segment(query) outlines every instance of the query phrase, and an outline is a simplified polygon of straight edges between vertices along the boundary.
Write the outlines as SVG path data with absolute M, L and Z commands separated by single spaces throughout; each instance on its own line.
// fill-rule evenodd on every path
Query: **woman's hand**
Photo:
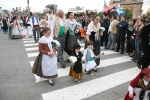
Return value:
M 51 56 L 54 56 L 55 54 L 55 52 L 53 52 Z
M 51 56 L 52 56 L 52 52 L 48 52 L 48 55 Z
M 131 36 L 132 40 L 134 40 L 134 36 Z
M 100 36 L 103 36 L 103 33 L 100 33 Z
M 76 30 L 75 33 L 77 34 L 79 31 L 80 30 Z
M 132 98 L 133 98 L 133 93 L 129 93 L 129 97 Z

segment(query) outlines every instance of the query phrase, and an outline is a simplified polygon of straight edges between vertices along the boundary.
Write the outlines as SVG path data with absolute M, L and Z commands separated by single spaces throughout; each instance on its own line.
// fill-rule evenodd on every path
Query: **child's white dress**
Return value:
M 96 66 L 96 63 L 94 59 L 95 56 L 92 50 L 88 48 L 87 47 L 84 51 L 84 53 L 82 59 L 82 60 L 86 59 L 85 65 L 84 68 L 87 72 L 88 71 L 92 69 Z M 87 61 L 87 54 L 90 53 L 91 57 L 89 61 Z
M 19 27 L 19 29 L 21 36 L 25 36 L 26 35 L 24 27 Z

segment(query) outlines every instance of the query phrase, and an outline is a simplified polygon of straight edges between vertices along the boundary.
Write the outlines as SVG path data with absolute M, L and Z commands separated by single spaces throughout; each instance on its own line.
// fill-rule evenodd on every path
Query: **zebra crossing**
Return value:
M 114 89 L 118 89 L 118 86 L 123 84 L 128 83 L 138 74 L 140 70 L 136 67 L 136 63 L 132 62 L 130 57 L 124 55 L 120 55 L 119 53 L 109 50 L 105 50 L 105 49 L 101 47 L 101 52 L 104 52 L 105 55 L 101 57 L 100 65 L 96 68 L 98 68 L 98 72 L 91 76 L 87 74 L 84 75 L 80 83 L 75 83 L 72 78 L 69 77 L 69 68 L 70 64 L 69 63 L 65 64 L 68 66 L 65 69 L 61 68 L 58 62 L 58 78 L 55 79 L 55 83 L 56 85 L 54 87 L 55 89 L 50 90 L 40 94 L 43 100 L 82 100 L 80 99 L 89 100 L 123 100 L 123 98 L 125 94 L 124 93 L 120 93 L 119 92 L 120 96 L 116 96 L 110 99 L 108 96 L 102 98 L 98 96 L 101 95 L 104 91 L 104 93 L 109 91 L 110 90 Z M 34 63 L 36 57 L 39 53 L 38 48 L 38 43 L 34 43 L 34 42 L 33 38 L 24 38 L 23 41 L 25 49 L 27 53 L 27 56 L 30 60 L 30 66 L 32 67 Z M 47 79 L 42 79 L 39 77 L 35 75 L 34 76 L 35 83 L 43 82 Z M 84 49 L 84 44 L 83 42 L 79 42 L 82 48 L 81 49 L 82 53 Z M 97 96 L 97 99 L 93 99 L 93 96 Z M 127 93 L 127 88 L 129 87 L 126 87 L 126 91 Z

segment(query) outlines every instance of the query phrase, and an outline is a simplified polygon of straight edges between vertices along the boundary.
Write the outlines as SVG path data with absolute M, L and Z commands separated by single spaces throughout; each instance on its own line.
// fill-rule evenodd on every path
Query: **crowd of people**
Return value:
M 73 12 L 68 12 L 67 16 L 65 17 L 63 10 L 59 9 L 55 14 L 50 11 L 48 15 L 40 18 L 34 14 L 31 16 L 24 17 L 14 16 L 13 18 L 4 16 L 2 20 L 3 24 L 2 23 L 3 33 L 7 33 L 9 28 L 9 32 L 12 38 L 17 38 L 24 37 L 28 34 L 29 38 L 33 35 L 35 43 L 39 42 L 39 51 L 40 53 L 35 61 L 33 69 L 33 73 L 41 77 L 49 79 L 49 83 L 53 86 L 54 85 L 53 78 L 57 77 L 58 74 L 57 69 L 57 62 L 60 62 L 62 68 L 66 68 L 64 55 L 69 55 L 71 62 L 69 75 L 74 78 L 77 83 L 83 76 L 83 72 L 87 72 L 91 75 L 93 75 L 93 71 L 97 72 L 97 67 L 100 63 L 100 56 L 105 54 L 100 52 L 103 45 L 105 49 L 114 50 L 114 52 L 119 52 L 120 49 L 120 54 L 124 54 L 126 51 L 126 55 L 132 57 L 131 61 L 137 62 L 137 67 L 140 69 L 148 68 L 150 61 L 150 25 L 147 19 L 143 19 L 139 16 L 135 19 L 127 20 L 125 16 L 120 16 L 118 19 L 115 15 L 110 18 L 105 14 L 102 20 L 98 14 L 90 18 L 85 16 L 75 17 Z M 85 49 L 82 55 L 80 50 L 81 46 L 78 42 L 78 38 L 81 42 L 82 37 L 85 41 Z M 101 27 L 103 27 L 106 29 L 104 31 L 100 31 Z M 27 29 L 27 34 L 25 32 L 25 29 Z M 57 52 L 57 58 L 56 55 L 56 50 Z

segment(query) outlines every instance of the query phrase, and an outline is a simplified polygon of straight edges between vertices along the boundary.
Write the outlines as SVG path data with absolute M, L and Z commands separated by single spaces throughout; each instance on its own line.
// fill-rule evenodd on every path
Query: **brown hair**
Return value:
M 93 41 L 87 41 L 87 45 L 93 45 Z
M 93 16 L 92 20 L 93 22 L 96 18 L 97 17 L 99 16 L 100 17 L 98 14 L 94 16 Z
M 42 31 L 43 34 L 50 30 L 50 28 L 46 27 L 44 27 Z
M 146 22 L 146 20 L 145 19 L 139 19 L 142 23 L 143 21 L 144 26 Z

